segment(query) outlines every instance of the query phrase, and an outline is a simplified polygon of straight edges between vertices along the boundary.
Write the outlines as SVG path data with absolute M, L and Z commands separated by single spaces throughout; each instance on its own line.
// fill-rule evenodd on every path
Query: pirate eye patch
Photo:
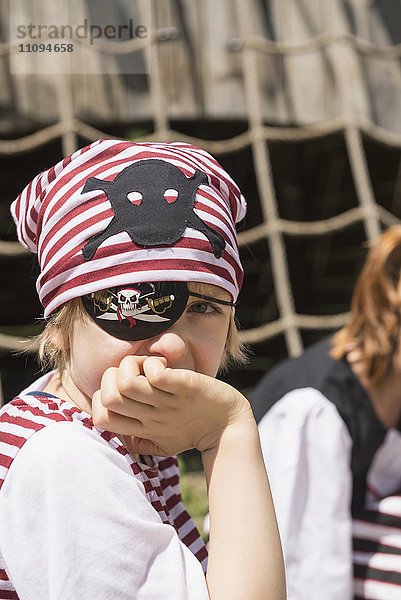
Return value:
M 88 294 L 82 297 L 84 309 L 94 322 L 106 332 L 114 337 L 128 341 L 138 341 L 151 338 L 167 330 L 180 318 L 185 309 L 190 295 L 202 299 L 229 306 L 234 306 L 234 303 L 196 293 L 190 292 L 186 282 L 155 282 L 135 284 L 131 286 L 121 286 L 104 290 L 101 292 Z

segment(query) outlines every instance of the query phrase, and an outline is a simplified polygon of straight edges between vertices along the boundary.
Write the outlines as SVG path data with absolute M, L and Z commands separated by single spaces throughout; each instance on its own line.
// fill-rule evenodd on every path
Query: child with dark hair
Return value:
M 234 225 L 245 215 L 246 204 L 236 184 L 208 153 L 187 144 L 138 144 L 117 140 L 99 140 L 38 175 L 11 205 L 21 244 L 38 255 L 41 272 L 36 285 L 48 324 L 39 340 L 41 360 L 54 367 L 0 411 L 0 597 L 35 600 L 108 599 L 168 600 L 269 598 L 284 600 L 285 590 L 280 542 L 256 426 L 249 403 L 237 390 L 214 378 L 220 366 L 243 357 L 232 313 L 243 278 Z M 208 485 L 211 520 L 209 561 L 205 545 L 181 501 L 176 453 L 195 447 L 201 451 Z
M 353 598 L 375 600 L 395 600 L 401 597 L 401 274 L 401 225 L 387 230 L 370 251 L 355 287 L 349 323 L 333 336 L 308 349 L 301 357 L 281 363 L 261 380 L 250 398 L 259 425 L 263 451 L 271 482 L 283 544 L 287 573 L 289 600 L 349 600 Z

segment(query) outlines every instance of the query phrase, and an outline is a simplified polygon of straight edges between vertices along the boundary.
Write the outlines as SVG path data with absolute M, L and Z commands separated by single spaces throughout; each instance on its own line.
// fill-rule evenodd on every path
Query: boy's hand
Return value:
M 242 419 L 253 420 L 252 412 L 248 402 L 239 392 L 227 384 L 205 375 L 188 370 L 166 368 L 166 359 L 159 357 L 142 357 L 126 356 L 118 368 L 110 368 L 104 373 L 100 389 L 94 394 L 92 402 L 92 412 L 94 425 L 133 438 L 125 439 L 130 452 L 163 456 L 170 456 L 191 448 L 196 448 L 203 452 L 217 446 L 224 429 Z

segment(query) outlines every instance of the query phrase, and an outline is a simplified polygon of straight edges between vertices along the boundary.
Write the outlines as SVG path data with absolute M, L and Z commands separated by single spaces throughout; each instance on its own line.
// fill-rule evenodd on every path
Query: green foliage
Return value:
M 0 326 L 0 334 L 7 335 L 11 335 L 23 338 L 28 337 L 36 336 L 40 334 L 43 329 L 43 323 L 36 323 L 34 324 L 18 325 Z
M 127 132 L 127 139 L 131 140 L 132 141 L 139 141 L 143 138 L 152 133 L 152 128 L 151 124 L 147 124 L 143 123 L 145 124 L 138 125 L 134 127 Z
M 178 459 L 180 467 L 181 476 L 180 481 L 183 502 L 188 512 L 193 519 L 200 533 L 205 540 L 206 538 L 203 528 L 203 522 L 208 510 L 206 483 L 203 471 L 186 471 L 185 464 L 181 455 Z

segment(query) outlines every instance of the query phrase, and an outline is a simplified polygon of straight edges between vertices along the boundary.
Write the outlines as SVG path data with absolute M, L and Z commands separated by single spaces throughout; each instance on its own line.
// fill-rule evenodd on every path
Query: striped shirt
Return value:
M 392 473 L 400 473 L 401 460 L 400 456 L 401 444 L 399 432 L 390 431 L 383 445 L 376 456 L 374 465 L 369 474 L 365 505 L 354 516 L 352 524 L 353 545 L 354 581 L 354 592 L 355 600 L 399 600 L 401 596 L 401 486 L 396 493 L 391 487 L 391 479 L 387 476 Z
M 180 493 L 178 464 L 175 457 L 145 457 L 146 464 L 136 462 L 130 455 L 116 436 L 110 432 L 99 429 L 94 426 L 90 416 L 76 407 L 44 392 L 31 392 L 23 396 L 18 397 L 2 409 L 0 416 L 0 496 L 7 478 L 13 467 L 13 463 L 26 442 L 41 430 L 57 423 L 72 423 L 89 431 L 104 442 L 128 464 L 133 476 L 142 483 L 147 500 L 151 504 L 163 523 L 172 526 L 180 539 L 191 551 L 200 562 L 205 573 L 206 568 L 207 552 L 204 544 L 192 520 L 183 506 Z M 0 599 L 18 598 L 17 591 L 12 584 L 13 574 L 8 572 L 0 552 Z

